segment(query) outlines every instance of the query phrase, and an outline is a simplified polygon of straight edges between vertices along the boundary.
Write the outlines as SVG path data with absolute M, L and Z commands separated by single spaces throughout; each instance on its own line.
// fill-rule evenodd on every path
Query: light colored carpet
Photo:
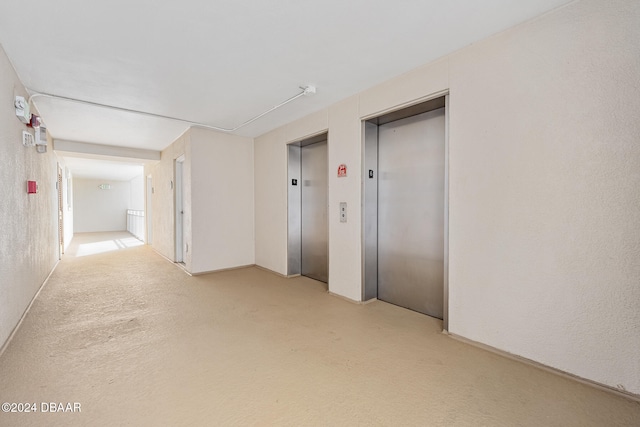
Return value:
M 81 413 L 0 413 L 1 426 L 90 426 L 164 426 L 275 425 L 302 426 L 640 426 L 640 404 L 453 340 L 440 332 L 442 322 L 380 301 L 360 306 L 329 295 L 324 284 L 305 278 L 285 279 L 256 267 L 191 277 L 144 245 L 77 257 L 80 245 L 125 238 L 111 235 L 83 235 L 74 239 L 74 249 L 64 257 L 0 360 L 0 402 L 34 402 L 40 407 L 42 402 L 80 402 Z

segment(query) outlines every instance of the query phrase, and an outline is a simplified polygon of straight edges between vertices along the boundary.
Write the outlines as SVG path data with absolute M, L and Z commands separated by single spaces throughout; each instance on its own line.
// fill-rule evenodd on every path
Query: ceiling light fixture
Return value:
M 78 103 L 132 113 L 187 123 L 193 126 L 201 127 L 229 133 L 237 130 L 257 120 L 271 112 L 297 99 L 302 96 L 310 96 L 316 94 L 316 87 L 311 85 L 300 86 L 301 92 L 276 105 L 262 113 L 249 119 L 237 126 L 232 128 L 226 128 L 174 117 L 163 115 L 137 110 L 89 101 L 53 94 L 36 91 L 26 88 L 31 93 L 28 102 L 30 106 L 34 98 L 42 97 L 55 99 L 59 99 Z

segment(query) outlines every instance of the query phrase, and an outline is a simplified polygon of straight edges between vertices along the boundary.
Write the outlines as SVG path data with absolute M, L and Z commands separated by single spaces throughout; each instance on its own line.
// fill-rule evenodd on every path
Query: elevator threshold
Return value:
M 400 308 L 411 311 L 415 313 L 435 319 L 442 321 L 443 321 L 443 319 L 439 317 L 431 315 L 411 308 L 383 300 L 378 298 L 377 300 L 380 301 L 384 302 L 388 304 L 393 305 Z

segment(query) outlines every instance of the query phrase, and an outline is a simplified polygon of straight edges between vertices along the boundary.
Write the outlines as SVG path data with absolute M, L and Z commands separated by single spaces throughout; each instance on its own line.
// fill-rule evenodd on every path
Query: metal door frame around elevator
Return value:
M 449 270 L 449 104 L 450 104 L 448 91 L 442 91 L 431 96 L 384 111 L 379 112 L 362 118 L 362 256 L 362 301 L 377 299 L 377 256 L 377 213 L 378 195 L 377 179 L 369 181 L 369 169 L 377 171 L 377 157 L 378 125 L 409 117 L 444 107 L 445 115 L 444 166 L 444 256 L 443 299 L 443 330 L 448 330 Z M 373 161 L 376 166 L 370 167 Z M 371 154 L 375 149 L 375 155 Z M 375 209 L 374 215 L 371 209 Z
M 326 142 L 328 147 L 328 133 L 324 131 L 321 133 L 287 144 L 287 166 L 288 170 L 287 177 L 287 277 L 297 276 L 302 274 L 302 197 L 301 154 L 304 147 L 318 143 Z M 327 277 L 329 272 L 328 259 L 329 236 L 328 229 L 328 205 L 327 208 Z M 327 166 L 327 179 L 329 173 Z M 327 187 L 327 198 L 328 196 L 328 185 Z

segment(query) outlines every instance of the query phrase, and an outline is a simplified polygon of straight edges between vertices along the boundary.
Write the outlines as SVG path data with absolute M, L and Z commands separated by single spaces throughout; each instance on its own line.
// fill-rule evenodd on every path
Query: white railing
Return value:
M 144 241 L 144 229 L 145 225 L 144 216 L 144 210 L 127 210 L 127 231 L 128 231 L 137 238 L 142 241 Z

